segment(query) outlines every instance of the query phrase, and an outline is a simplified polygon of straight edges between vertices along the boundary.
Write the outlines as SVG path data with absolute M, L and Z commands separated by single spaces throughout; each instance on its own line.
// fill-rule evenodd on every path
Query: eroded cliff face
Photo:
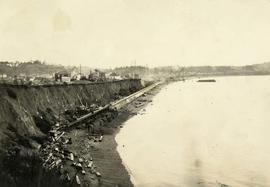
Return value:
M 46 138 L 46 133 L 60 115 L 65 109 L 74 107 L 80 105 L 87 105 L 96 104 L 101 106 L 107 104 L 121 95 L 128 95 L 142 88 L 140 80 L 123 80 L 112 82 L 75 85 L 63 85 L 30 87 L 14 86 L 1 86 L 0 89 L 0 186 L 47 186 L 42 184 L 38 178 L 40 175 L 40 168 L 41 162 L 38 155 L 38 149 L 42 143 Z M 52 178 L 50 174 L 50 180 L 57 180 Z M 56 186 L 58 182 L 53 182 Z

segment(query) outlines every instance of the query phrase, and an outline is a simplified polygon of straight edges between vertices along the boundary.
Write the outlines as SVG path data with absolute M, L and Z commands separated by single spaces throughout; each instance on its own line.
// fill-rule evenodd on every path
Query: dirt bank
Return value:
M 61 186 L 62 184 L 56 170 L 44 173 L 41 166 L 43 161 L 39 156 L 41 147 L 47 140 L 49 130 L 56 124 L 61 124 L 68 123 L 68 119 L 64 117 L 65 110 L 75 108 L 78 106 L 90 106 L 94 104 L 97 106 L 102 106 L 122 96 L 127 95 L 142 88 L 142 86 L 139 80 L 125 80 L 107 83 L 80 85 L 56 86 L 25 87 L 19 86 L 1 86 L 0 89 L 0 174 L 0 186 L 6 187 L 13 186 Z

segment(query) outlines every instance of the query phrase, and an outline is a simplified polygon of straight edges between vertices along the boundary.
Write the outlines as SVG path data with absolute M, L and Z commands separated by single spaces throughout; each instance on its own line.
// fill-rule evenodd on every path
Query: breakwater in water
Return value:
M 38 152 L 42 144 L 47 137 L 46 133 L 57 122 L 61 123 L 64 119 L 61 118 L 67 110 L 81 106 L 88 106 L 89 109 L 93 104 L 97 107 L 101 107 L 113 101 L 137 91 L 143 87 L 140 80 L 126 80 L 111 82 L 88 84 L 79 85 L 45 86 L 40 86 L 30 87 L 6 85 L 0 87 L 0 175 L 1 186 L 37 186 L 40 182 L 40 162 Z M 54 177 L 50 175 L 50 180 Z M 55 181 L 59 180 L 56 176 Z

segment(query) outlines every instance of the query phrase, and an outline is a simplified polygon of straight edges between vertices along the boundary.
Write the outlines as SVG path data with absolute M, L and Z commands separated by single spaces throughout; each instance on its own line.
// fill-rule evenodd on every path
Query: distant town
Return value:
M 127 79 L 140 79 L 139 74 L 135 73 L 118 74 L 118 73 L 109 70 L 93 69 L 86 67 L 67 67 L 60 65 L 49 65 L 44 62 L 39 61 L 35 61 L 25 62 L 0 62 L 0 79 L 2 84 L 30 85 L 55 84 L 65 84 L 80 83 L 99 82 L 120 80 Z
M 12 62 L 4 61 L 0 62 L 0 84 L 27 85 L 65 84 L 83 84 L 96 82 L 114 81 L 128 79 L 139 79 L 151 81 L 155 80 L 182 80 L 186 77 L 190 77 L 194 76 L 198 77 L 211 76 L 246 75 L 266 75 L 270 74 L 270 63 L 266 63 L 243 66 L 208 66 L 188 67 L 172 66 L 151 68 L 144 66 L 133 66 L 119 67 L 111 69 L 96 69 L 88 67 L 75 66 L 52 65 L 38 60 L 23 62 Z

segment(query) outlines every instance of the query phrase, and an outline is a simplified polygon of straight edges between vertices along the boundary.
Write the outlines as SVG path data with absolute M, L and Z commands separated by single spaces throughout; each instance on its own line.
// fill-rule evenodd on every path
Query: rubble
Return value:
M 68 173 L 66 173 L 66 177 L 67 181 L 71 181 L 71 179 Z
M 93 166 L 93 162 L 91 160 L 87 166 L 88 168 L 92 168 Z
M 103 136 L 101 135 L 99 139 L 99 143 L 100 142 L 103 140 Z
M 101 106 L 99 106 L 96 104 L 91 104 L 89 107 L 84 105 L 82 105 L 69 109 L 65 109 L 64 113 L 65 117 L 66 118 L 67 118 L 69 122 L 71 122 L 78 119 L 78 118 L 82 116 L 90 113 L 94 113 L 95 111 L 100 109 Z
M 101 174 L 100 173 L 96 171 L 95 173 L 97 177 L 101 177 Z
M 80 179 L 78 175 L 76 175 L 76 182 L 79 186 L 81 184 Z
M 112 86 L 107 84 L 103 85 L 96 84 L 87 86 L 82 85 L 70 86 L 40 86 L 29 89 L 23 88 L 21 92 L 18 86 L 10 88 L 15 93 L 12 97 L 8 91 L 3 90 L 3 108 L 8 107 L 3 114 L 9 116 L 5 122 L 16 129 L 15 130 L 2 127 L 9 133 L 7 137 L 12 143 L 10 147 L 15 147 L 13 144 L 17 145 L 17 140 L 12 141 L 12 138 L 18 135 L 28 138 L 28 136 L 35 141 L 32 146 L 32 142 L 26 142 L 18 141 L 18 145 L 24 147 L 29 148 L 37 153 L 37 157 L 41 159 L 42 163 L 40 164 L 44 170 L 44 174 L 56 174 L 52 179 L 61 178 L 60 182 L 74 181 L 76 173 L 83 184 L 83 171 L 85 171 L 86 176 L 96 178 L 95 174 L 89 174 L 94 171 L 94 165 L 99 165 L 100 161 L 99 158 L 100 150 L 100 141 L 104 146 L 104 139 L 107 144 L 107 136 L 102 135 L 110 133 L 115 129 L 106 123 L 114 118 L 114 114 L 106 109 L 90 118 L 76 124 L 76 127 L 85 133 L 85 139 L 90 142 L 86 135 L 97 134 L 96 142 L 88 143 L 84 145 L 77 141 L 80 136 L 74 137 L 72 133 L 77 130 L 74 128 L 65 128 L 72 122 L 86 114 L 93 113 L 100 109 L 104 108 L 104 104 L 114 100 L 114 96 L 122 98 L 119 94 L 120 89 L 128 90 L 127 94 L 133 92 L 135 88 L 140 88 L 140 81 L 128 83 L 118 83 Z M 78 171 L 76 167 L 72 166 L 72 162 L 81 163 L 83 170 Z M 93 124 L 89 132 L 84 131 L 89 123 Z M 21 167 L 28 169 L 28 162 Z M 84 162 L 78 162 L 80 157 L 83 157 Z M 90 156 L 84 156 L 89 153 L 93 156 L 94 160 Z M 11 122 L 16 117 L 16 124 Z M 17 125 L 17 123 L 26 122 L 22 125 Z M 100 166 L 97 170 L 104 171 Z M 15 114 L 9 115 L 10 111 Z M 96 102 L 94 105 L 90 102 Z M 30 164 L 34 163 L 30 160 Z M 85 127 L 81 124 L 84 123 Z M 97 124 L 92 123 L 97 122 Z
M 69 159 L 72 161 L 74 161 L 74 157 L 73 153 L 68 154 L 70 155 Z
M 79 158 L 78 160 L 81 164 L 83 162 L 83 158 Z
M 84 106 L 74 107 L 74 109 L 66 109 L 64 113 L 63 112 L 64 117 L 57 117 L 58 121 L 54 123 L 54 126 L 49 130 L 48 135 L 48 141 L 41 147 L 41 151 L 43 160 L 43 166 L 45 170 L 59 170 L 59 179 L 69 181 L 71 182 L 71 178 L 75 178 L 77 184 L 81 184 L 82 177 L 88 173 L 90 174 L 90 178 L 98 178 L 100 181 L 101 173 L 96 170 L 96 166 L 94 165 L 93 158 L 89 154 L 89 150 L 95 149 L 95 145 L 95 144 L 101 142 L 105 139 L 102 133 L 93 129 L 94 125 L 101 127 L 107 122 L 112 120 L 115 116 L 116 109 L 113 108 L 98 115 L 81 124 L 79 129 L 85 128 L 89 134 L 87 139 L 82 141 L 82 146 L 85 148 L 76 153 L 73 149 L 69 149 L 73 146 L 72 135 L 67 131 L 68 123 L 64 120 L 59 120 L 63 118 L 69 121 L 73 121 L 79 118 L 83 115 L 93 112 L 101 108 L 101 106 L 93 104 L 89 106 Z M 93 141 L 94 144 L 89 144 L 89 140 Z M 86 158 L 81 155 L 88 155 L 90 156 Z M 74 133 L 75 137 L 76 137 L 76 132 Z

